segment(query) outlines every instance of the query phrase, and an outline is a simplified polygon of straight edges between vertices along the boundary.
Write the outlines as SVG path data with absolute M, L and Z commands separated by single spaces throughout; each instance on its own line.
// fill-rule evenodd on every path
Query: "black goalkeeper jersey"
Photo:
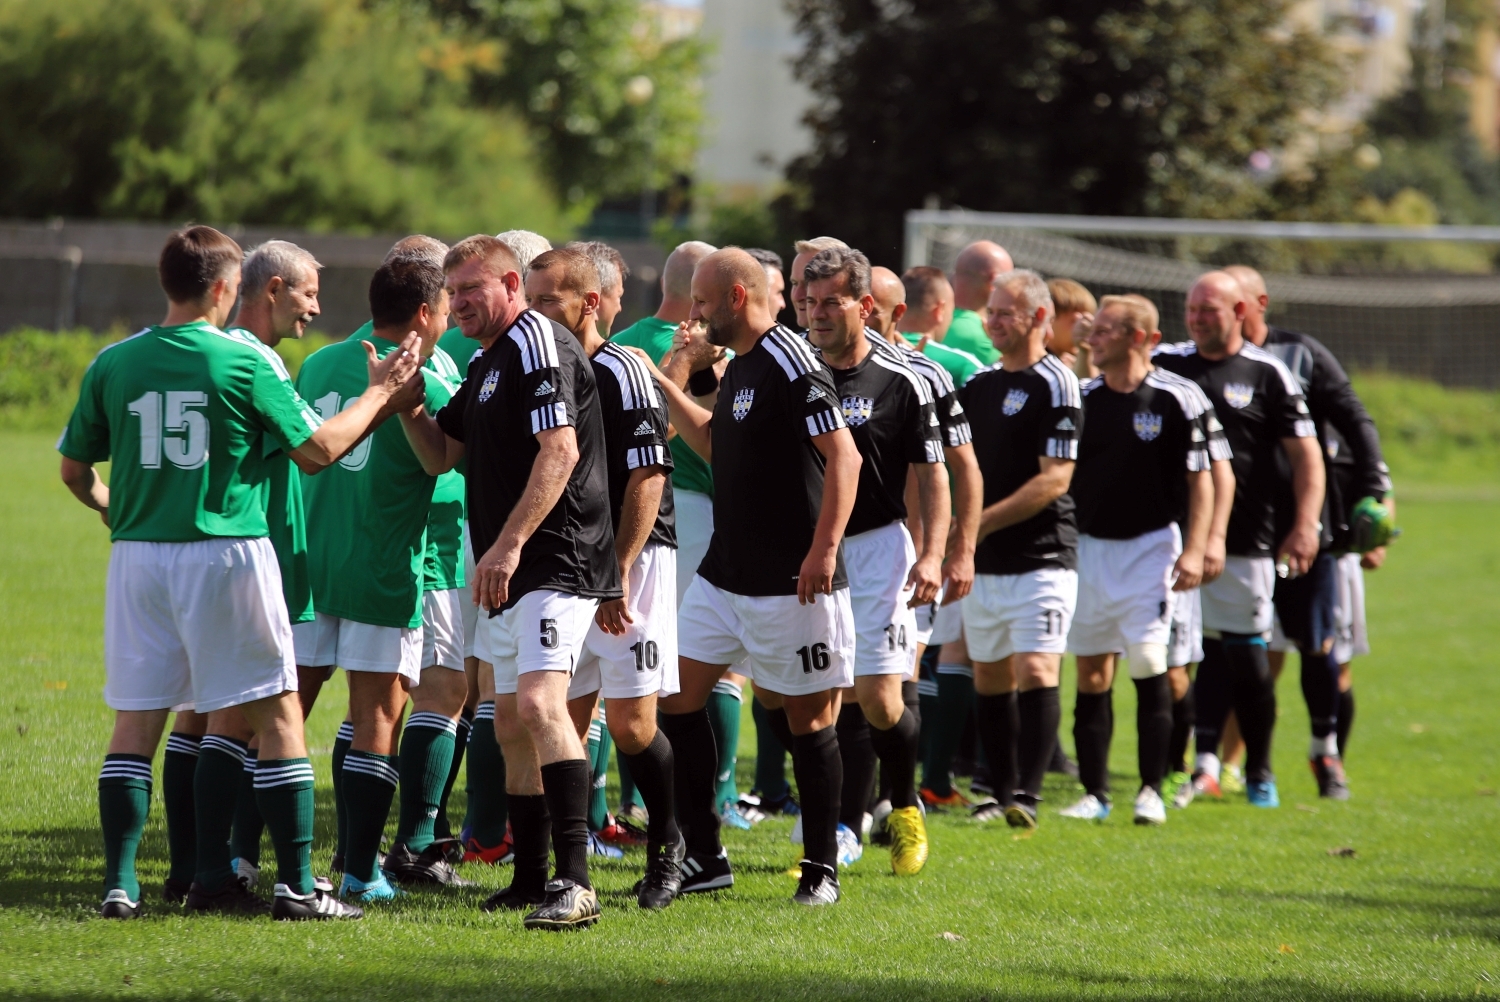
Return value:
M 644 363 L 624 347 L 606 342 L 591 359 L 598 388 L 606 443 L 611 515 L 614 531 L 618 533 L 625 492 L 632 470 L 658 465 L 670 475 L 674 466 L 668 443 L 668 409 L 658 384 Z M 674 496 L 669 476 L 663 489 L 657 514 L 647 543 L 676 548 Z
M 488 349 L 471 360 L 464 383 L 435 417 L 445 434 L 465 444 L 467 502 L 473 549 L 477 561 L 494 543 L 523 492 L 540 447 L 536 437 L 542 431 L 565 426 L 574 426 L 579 456 L 562 495 L 523 547 L 504 609 L 529 592 L 545 589 L 592 598 L 618 598 L 622 593 L 611 521 L 605 438 L 593 368 L 571 332 L 538 313 L 527 310 Z
M 1050 353 L 1028 368 L 1011 373 L 997 364 L 975 374 L 958 393 L 973 430 L 973 444 L 983 480 L 984 507 L 988 507 L 1008 497 L 1039 473 L 1041 457 L 1076 461 L 1079 429 L 1083 419 L 1077 376 Z M 983 537 L 975 551 L 976 572 L 988 574 L 1016 574 L 1044 568 L 1076 569 L 1077 531 L 1073 500 L 1066 492 L 1031 518 Z
M 1159 347 L 1152 359 L 1155 365 L 1195 381 L 1206 394 L 1223 426 L 1232 452 L 1232 465 L 1236 478 L 1235 501 L 1228 527 L 1226 553 L 1241 556 L 1270 556 L 1276 545 L 1275 506 L 1279 480 L 1277 457 L 1285 437 L 1315 437 L 1315 430 L 1299 385 L 1278 358 L 1247 341 L 1237 354 L 1213 362 L 1203 357 L 1191 341 Z
M 711 424 L 714 531 L 698 574 L 724 591 L 747 596 L 795 595 L 802 564 L 811 546 L 822 503 L 825 463 L 812 438 L 846 427 L 831 374 L 807 342 L 791 330 L 778 324 L 761 337 L 750 351 L 731 360 L 721 381 Z M 847 587 L 841 544 L 833 586 Z
M 1111 389 L 1101 375 L 1082 384 L 1084 422 L 1070 492 L 1076 505 L 1078 528 L 1082 534 L 1104 539 L 1127 540 L 1185 520 L 1187 509 L 1187 473 L 1209 470 L 1211 460 L 1231 459 L 1224 431 L 1203 391 L 1194 382 L 1165 370 L 1153 369 L 1135 390 L 1125 394 Z

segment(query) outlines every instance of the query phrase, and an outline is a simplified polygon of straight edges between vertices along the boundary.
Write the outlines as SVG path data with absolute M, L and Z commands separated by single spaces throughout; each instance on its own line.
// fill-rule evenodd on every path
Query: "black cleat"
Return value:
M 1350 799 L 1351 794 L 1343 768 L 1341 758 L 1337 756 L 1320 756 L 1309 759 L 1309 764 L 1317 783 L 1320 797 L 1340 801 L 1346 801 Z
M 276 883 L 274 893 L 274 902 L 272 906 L 272 918 L 280 921 L 358 919 L 364 918 L 363 909 L 340 900 L 330 892 L 318 886 L 308 895 L 297 894 L 284 884 Z
M 636 888 L 638 903 L 641 908 L 655 910 L 665 908 L 681 893 L 683 880 L 682 865 L 686 857 L 686 844 L 680 835 L 675 845 L 647 845 L 648 858 L 645 876 Z
M 741 808 L 752 807 L 761 811 L 766 814 L 782 814 L 788 816 L 795 816 L 800 814 L 800 805 L 793 795 L 789 792 L 778 798 L 767 798 L 753 791 L 739 799 L 738 804 Z
M 381 869 L 403 885 L 416 884 L 447 886 L 472 886 L 472 882 L 459 877 L 450 862 L 446 859 L 445 847 L 435 841 L 420 853 L 415 853 L 404 844 L 398 844 L 387 854 Z
M 1038 825 L 1038 814 L 1036 805 L 1041 799 L 1022 793 L 1016 793 L 1014 802 L 1006 807 L 1005 812 L 1006 821 L 1011 827 L 1032 830 L 1036 829 Z
M 131 902 L 125 890 L 116 888 L 108 892 L 100 908 L 100 913 L 101 918 L 122 920 L 139 918 L 141 913 L 141 905 L 140 901 Z
M 800 864 L 802 872 L 797 890 L 792 899 L 794 903 L 810 907 L 835 904 L 840 900 L 840 888 L 834 868 L 803 859 Z
M 240 879 L 234 878 L 216 891 L 208 891 L 195 881 L 190 887 L 185 900 L 186 912 L 191 913 L 225 913 L 255 915 L 262 915 L 271 912 L 271 905 L 250 891 Z
M 164 883 L 163 894 L 163 901 L 168 904 L 179 905 L 185 901 L 190 887 L 190 882 L 168 877 Z
M 578 884 L 571 879 L 560 878 L 548 882 L 545 888 L 545 898 L 541 905 L 523 918 L 523 926 L 527 929 L 561 930 L 586 928 L 599 920 L 600 912 L 596 895 L 593 889 Z
M 517 887 L 514 882 L 487 898 L 481 905 L 481 911 L 490 912 L 501 910 L 521 911 L 541 905 L 545 898 L 545 890 L 528 891 Z
M 972 820 L 983 823 L 991 822 L 1005 817 L 1007 807 L 992 797 L 988 797 L 974 805 L 971 810 L 970 815 Z
M 463 843 L 456 838 L 450 836 L 436 839 L 433 844 L 439 847 L 443 857 L 449 864 L 457 865 L 463 861 L 464 851 Z
M 725 889 L 733 886 L 734 880 L 727 854 L 722 848 L 716 857 L 700 852 L 688 851 L 680 866 L 682 876 L 679 895 Z

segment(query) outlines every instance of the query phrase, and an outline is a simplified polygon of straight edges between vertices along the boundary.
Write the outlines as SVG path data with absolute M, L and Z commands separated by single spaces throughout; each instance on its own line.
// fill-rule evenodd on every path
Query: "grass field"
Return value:
M 843 876 L 844 902 L 812 913 L 789 904 L 794 882 L 782 873 L 796 858 L 780 819 L 726 838 L 738 877 L 734 890 L 644 915 L 628 896 L 635 860 L 595 868 L 606 914 L 594 931 L 568 936 L 523 933 L 517 918 L 482 915 L 475 906 L 508 872 L 470 868 L 483 887 L 456 893 L 417 893 L 357 924 L 312 926 L 214 918 L 187 919 L 156 903 L 166 868 L 159 793 L 140 856 L 150 918 L 130 924 L 95 920 L 102 868 L 94 783 L 110 720 L 100 696 L 105 530 L 58 483 L 51 435 L 0 432 L 0 606 L 6 612 L 0 647 L 0 998 L 361 999 L 1143 998 L 1431 998 L 1500 996 L 1500 741 L 1495 724 L 1500 688 L 1493 650 L 1500 610 L 1500 504 L 1481 500 L 1405 502 L 1400 519 L 1406 531 L 1387 568 L 1368 579 L 1373 655 L 1356 663 L 1359 716 L 1348 761 L 1356 798 L 1348 804 L 1319 803 L 1304 761 L 1306 721 L 1293 666 L 1282 682 L 1277 758 L 1284 808 L 1263 813 L 1237 803 L 1195 805 L 1159 830 L 1135 829 L 1124 809 L 1106 825 L 1068 823 L 1046 815 L 1077 792 L 1063 783 L 1048 788 L 1042 828 L 1030 839 L 947 815 L 931 817 L 933 860 L 918 879 L 892 878 L 878 848 Z M 311 724 L 320 809 L 316 863 L 326 867 L 332 816 L 328 753 L 342 711 L 337 681 L 325 693 Z M 1134 760 L 1132 688 L 1125 682 L 1117 689 L 1116 794 L 1128 802 Z

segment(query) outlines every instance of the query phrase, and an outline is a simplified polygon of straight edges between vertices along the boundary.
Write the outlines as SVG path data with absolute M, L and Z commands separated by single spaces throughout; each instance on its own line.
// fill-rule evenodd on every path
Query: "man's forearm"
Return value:
M 710 425 L 712 414 L 695 403 L 687 392 L 668 379 L 658 381 L 668 404 L 669 415 L 674 430 L 693 451 L 706 461 L 711 461 L 711 436 Z
M 1009 496 L 982 511 L 978 536 L 982 539 L 995 532 L 1026 521 L 1039 513 L 1068 490 L 1071 474 L 1071 463 L 1065 472 L 1057 468 L 1044 470 L 1029 480 Z
M 310 437 L 296 451 L 303 460 L 316 464 L 320 468 L 331 465 L 353 448 L 366 434 L 374 431 L 384 418 L 382 411 L 391 395 L 382 387 L 370 387 L 348 407 L 323 422 Z
M 658 465 L 632 471 L 622 503 L 619 528 L 616 534 L 616 556 L 623 573 L 628 571 L 640 554 L 648 540 L 654 526 L 667 475 Z
M 1214 500 L 1214 489 L 1211 472 L 1206 470 L 1188 474 L 1188 500 L 1187 523 L 1184 541 L 1184 552 L 1202 553 L 1206 547 L 1215 509 Z
M 920 554 L 923 559 L 942 560 L 946 549 L 951 508 L 951 500 L 947 470 L 942 463 L 915 464 L 924 533 Z
M 823 490 L 819 517 L 815 530 L 813 544 L 815 550 L 835 547 L 842 538 L 857 495 L 861 458 L 850 437 L 846 448 L 838 450 L 826 458 Z
M 62 465 L 62 478 L 65 484 L 78 501 L 93 511 L 107 511 L 109 503 L 109 489 L 103 482 L 96 469 L 91 465 L 64 458 Z
M 983 508 L 983 484 L 972 444 L 945 449 L 951 480 L 954 511 L 948 549 L 950 553 L 967 551 L 972 552 L 977 545 L 980 519 Z
M 565 441 L 556 443 L 544 442 L 541 450 L 534 459 L 524 492 L 507 519 L 497 540 L 497 546 L 519 550 L 533 534 L 561 497 L 578 458 L 576 439 L 572 434 L 572 427 L 566 427 L 543 433 L 550 436 L 563 431 L 570 433 Z
M 1226 539 L 1228 523 L 1232 514 L 1236 490 L 1236 481 L 1230 460 L 1217 460 L 1212 462 L 1210 470 L 1214 494 L 1213 507 L 1213 514 L 1209 530 L 1210 538 Z
M 423 469 L 429 476 L 437 476 L 449 471 L 456 462 L 450 459 L 447 436 L 433 417 L 420 407 L 413 411 L 401 413 L 400 417 L 402 428 L 407 440 Z
M 1316 526 L 1321 520 L 1325 488 L 1325 469 L 1317 440 L 1310 438 L 1298 438 L 1287 441 L 1287 448 L 1292 460 L 1293 487 L 1296 500 L 1298 523 L 1304 526 Z M 1291 446 L 1292 441 L 1299 444 L 1295 447 Z

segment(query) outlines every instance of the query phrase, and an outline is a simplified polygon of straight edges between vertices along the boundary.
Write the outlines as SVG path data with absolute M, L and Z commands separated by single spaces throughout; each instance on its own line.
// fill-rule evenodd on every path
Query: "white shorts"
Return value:
M 464 606 L 473 607 L 469 590 L 465 588 L 423 592 L 422 668 L 438 666 L 460 671 L 464 671 Z
M 419 685 L 423 659 L 423 627 L 405 628 L 367 624 L 318 612 L 313 620 L 292 626 L 297 664 L 309 667 L 336 665 L 347 671 L 382 672 L 398 674 L 409 680 L 410 685 Z
M 855 631 L 854 676 L 906 674 L 911 671 L 916 644 L 917 628 L 916 610 L 907 606 L 914 591 L 906 585 L 909 572 L 916 559 L 914 545 L 905 524 L 899 521 L 844 539 L 844 552 Z
M 1335 638 L 1332 656 L 1338 665 L 1347 665 L 1356 656 L 1368 655 L 1370 651 L 1366 627 L 1363 571 L 1360 554 L 1350 553 L 1339 558 L 1336 565 L 1337 599 L 1334 611 Z M 1274 651 L 1283 652 L 1296 649 L 1296 645 L 1284 635 L 1278 615 L 1274 621 L 1269 648 Z
M 535 590 L 524 595 L 512 606 L 495 617 L 481 612 L 474 656 L 492 665 L 496 694 L 509 694 L 517 691 L 519 674 L 537 671 L 558 671 L 573 674 L 600 601 L 551 590 Z
M 1203 656 L 1202 643 L 1202 610 L 1199 589 L 1194 589 L 1188 592 L 1177 593 L 1171 609 L 1170 637 L 1168 641 L 1167 664 L 1171 667 L 1184 667 L 1201 661 Z
M 970 657 L 975 662 L 996 663 L 1015 653 L 1063 654 L 1078 596 L 1078 576 L 1076 571 L 1057 568 L 1044 568 L 1024 573 L 1008 575 L 977 574 L 972 592 L 963 601 L 963 626 Z
M 940 604 L 942 597 L 940 593 L 938 600 L 917 610 L 919 629 L 918 637 L 920 643 L 933 647 L 939 647 L 945 644 L 958 641 L 962 636 L 962 600 L 945 605 Z M 923 629 L 924 620 L 926 624 L 925 635 Z
M 628 584 L 628 609 L 634 621 L 620 637 L 606 633 L 594 621 L 589 628 L 568 693 L 569 700 L 598 691 L 607 699 L 638 697 L 653 694 L 669 695 L 678 691 L 676 550 L 660 544 L 647 544 L 631 567 Z
M 1174 600 L 1172 570 L 1182 550 L 1180 532 L 1175 524 L 1126 540 L 1102 539 L 1081 534 L 1078 544 L 1078 594 L 1076 612 L 1068 636 L 1067 651 L 1084 656 L 1125 652 L 1130 644 L 1168 644 Z
M 673 497 L 678 548 L 676 552 L 677 605 L 680 607 L 699 566 L 707 552 L 713 532 L 713 503 L 710 497 L 699 492 L 674 489 Z
M 1270 634 L 1274 617 L 1273 596 L 1276 576 L 1272 557 L 1248 557 L 1231 555 L 1226 558 L 1225 570 L 1218 578 L 1200 588 L 1202 611 L 1202 628 L 1210 637 L 1220 632 L 1244 634 Z
M 107 575 L 105 619 L 105 701 L 113 710 L 157 710 L 192 704 L 202 714 L 298 689 L 291 633 L 277 558 L 268 538 L 221 538 L 187 542 L 119 541 L 113 544 Z
M 712 665 L 734 666 L 749 658 L 749 675 L 758 686 L 783 695 L 803 695 L 853 685 L 855 644 L 853 616 L 848 588 L 837 589 L 832 595 L 818 595 L 813 605 L 800 605 L 797 596 L 743 596 L 728 592 L 695 575 L 679 612 L 679 649 L 681 656 Z
M 472 584 L 475 579 L 476 563 L 474 557 L 468 519 L 462 522 L 462 549 L 465 565 L 465 581 L 468 586 L 464 589 L 462 612 L 463 640 L 463 657 L 467 659 L 475 656 L 474 649 L 478 621 L 479 607 L 474 603 L 472 595 Z

